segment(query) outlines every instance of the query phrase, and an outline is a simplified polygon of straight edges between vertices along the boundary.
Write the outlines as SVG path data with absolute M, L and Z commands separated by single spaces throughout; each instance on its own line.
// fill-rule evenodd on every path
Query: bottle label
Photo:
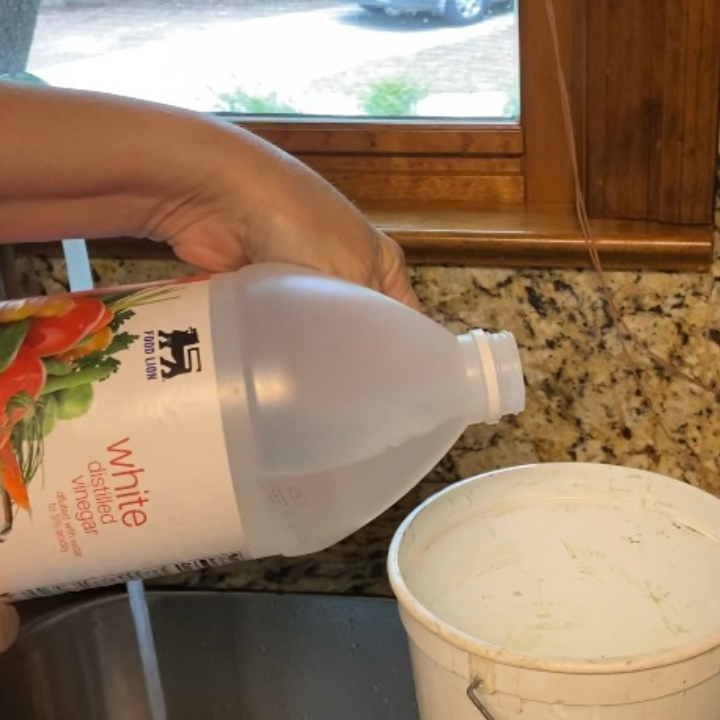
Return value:
M 226 452 L 210 332 L 209 281 L 195 278 L 186 282 L 37 298 L 0 304 L 0 596 L 16 599 L 244 559 L 244 539 Z

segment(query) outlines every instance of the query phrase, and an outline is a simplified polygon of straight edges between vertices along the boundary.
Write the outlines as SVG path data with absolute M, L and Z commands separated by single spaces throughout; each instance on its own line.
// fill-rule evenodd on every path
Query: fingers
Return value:
M 168 240 L 178 258 L 188 264 L 207 272 L 230 272 L 239 268 L 246 264 L 248 260 L 242 244 L 233 233 L 229 232 L 223 225 L 215 225 L 211 220 L 203 224 L 199 223 L 191 229 L 185 230 Z
M 386 291 L 385 294 L 396 299 L 416 311 L 423 312 L 423 309 L 419 300 L 409 282 L 405 282 L 406 287 L 401 287 L 392 293 Z
M 408 275 L 403 253 L 399 245 L 384 234 L 379 233 L 380 237 L 379 251 L 380 255 L 381 291 L 390 297 L 401 302 L 415 310 L 422 311 L 420 302 L 412 287 Z
M 0 603 L 0 652 L 6 650 L 14 640 L 17 635 L 19 627 L 19 619 L 16 611 L 11 606 Z

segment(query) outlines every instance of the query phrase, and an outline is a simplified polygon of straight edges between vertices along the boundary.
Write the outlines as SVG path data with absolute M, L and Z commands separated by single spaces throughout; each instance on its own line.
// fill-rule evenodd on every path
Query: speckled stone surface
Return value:
M 429 315 L 456 333 L 474 327 L 512 330 L 521 348 L 528 390 L 526 412 L 492 426 L 474 426 L 466 432 L 430 475 L 393 508 L 345 541 L 318 555 L 294 559 L 273 558 L 153 581 L 157 585 L 381 595 L 391 594 L 384 569 L 388 544 L 399 523 L 421 501 L 454 481 L 498 468 L 535 462 L 582 461 L 613 463 L 657 471 L 720 495 L 720 411 L 714 389 L 720 385 L 720 258 L 709 273 L 608 272 L 608 291 L 626 327 L 622 332 L 614 324 L 598 278 L 593 271 L 561 270 L 510 270 L 443 267 L 412 268 L 413 281 Z M 190 271 L 183 264 L 164 261 L 101 260 L 93 262 L 97 283 L 109 285 L 183 276 Z M 20 258 L 18 265 L 27 291 L 58 291 L 65 285 L 64 263 L 40 258 Z

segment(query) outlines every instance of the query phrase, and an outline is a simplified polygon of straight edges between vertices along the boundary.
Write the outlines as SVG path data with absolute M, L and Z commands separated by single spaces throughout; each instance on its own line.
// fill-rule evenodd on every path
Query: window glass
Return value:
M 223 0 L 41 0 L 7 0 L 3 2 L 36 7 L 36 24 L 24 69 L 55 86 L 99 90 L 163 102 L 202 111 L 343 117 L 376 117 L 514 120 L 519 115 L 517 0 L 363 0 L 359 3 L 327 0 Z M 0 39 L 23 34 L 8 23 L 32 22 L 27 11 L 6 14 Z

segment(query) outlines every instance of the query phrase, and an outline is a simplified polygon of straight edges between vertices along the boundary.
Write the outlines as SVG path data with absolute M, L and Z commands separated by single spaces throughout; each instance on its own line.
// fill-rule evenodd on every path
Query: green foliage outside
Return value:
M 250 94 L 239 87 L 229 92 L 218 93 L 216 109 L 220 111 L 244 114 L 298 114 L 297 110 L 287 102 L 278 97 L 277 93 L 273 92 L 266 94 Z
M 362 89 L 359 94 L 359 102 L 362 112 L 369 116 L 390 116 L 395 117 L 415 115 L 417 103 L 428 95 L 428 86 L 412 78 L 400 76 L 380 78 L 371 82 L 367 87 Z
M 518 119 L 520 116 L 520 98 L 519 96 L 520 90 L 518 81 L 506 86 L 505 90 L 507 97 L 503 110 L 504 117 L 511 119 Z
M 427 85 L 411 77 L 399 76 L 388 76 L 371 81 L 357 93 L 359 109 L 363 115 L 371 117 L 400 117 L 415 116 L 417 112 L 417 104 L 430 93 Z M 238 87 L 230 91 L 219 93 L 217 97 L 216 110 L 247 115 L 274 115 L 278 114 L 301 115 L 297 108 L 274 92 L 253 94 Z M 519 82 L 509 83 L 503 88 L 507 96 L 503 111 L 504 118 L 517 119 L 520 113 Z

